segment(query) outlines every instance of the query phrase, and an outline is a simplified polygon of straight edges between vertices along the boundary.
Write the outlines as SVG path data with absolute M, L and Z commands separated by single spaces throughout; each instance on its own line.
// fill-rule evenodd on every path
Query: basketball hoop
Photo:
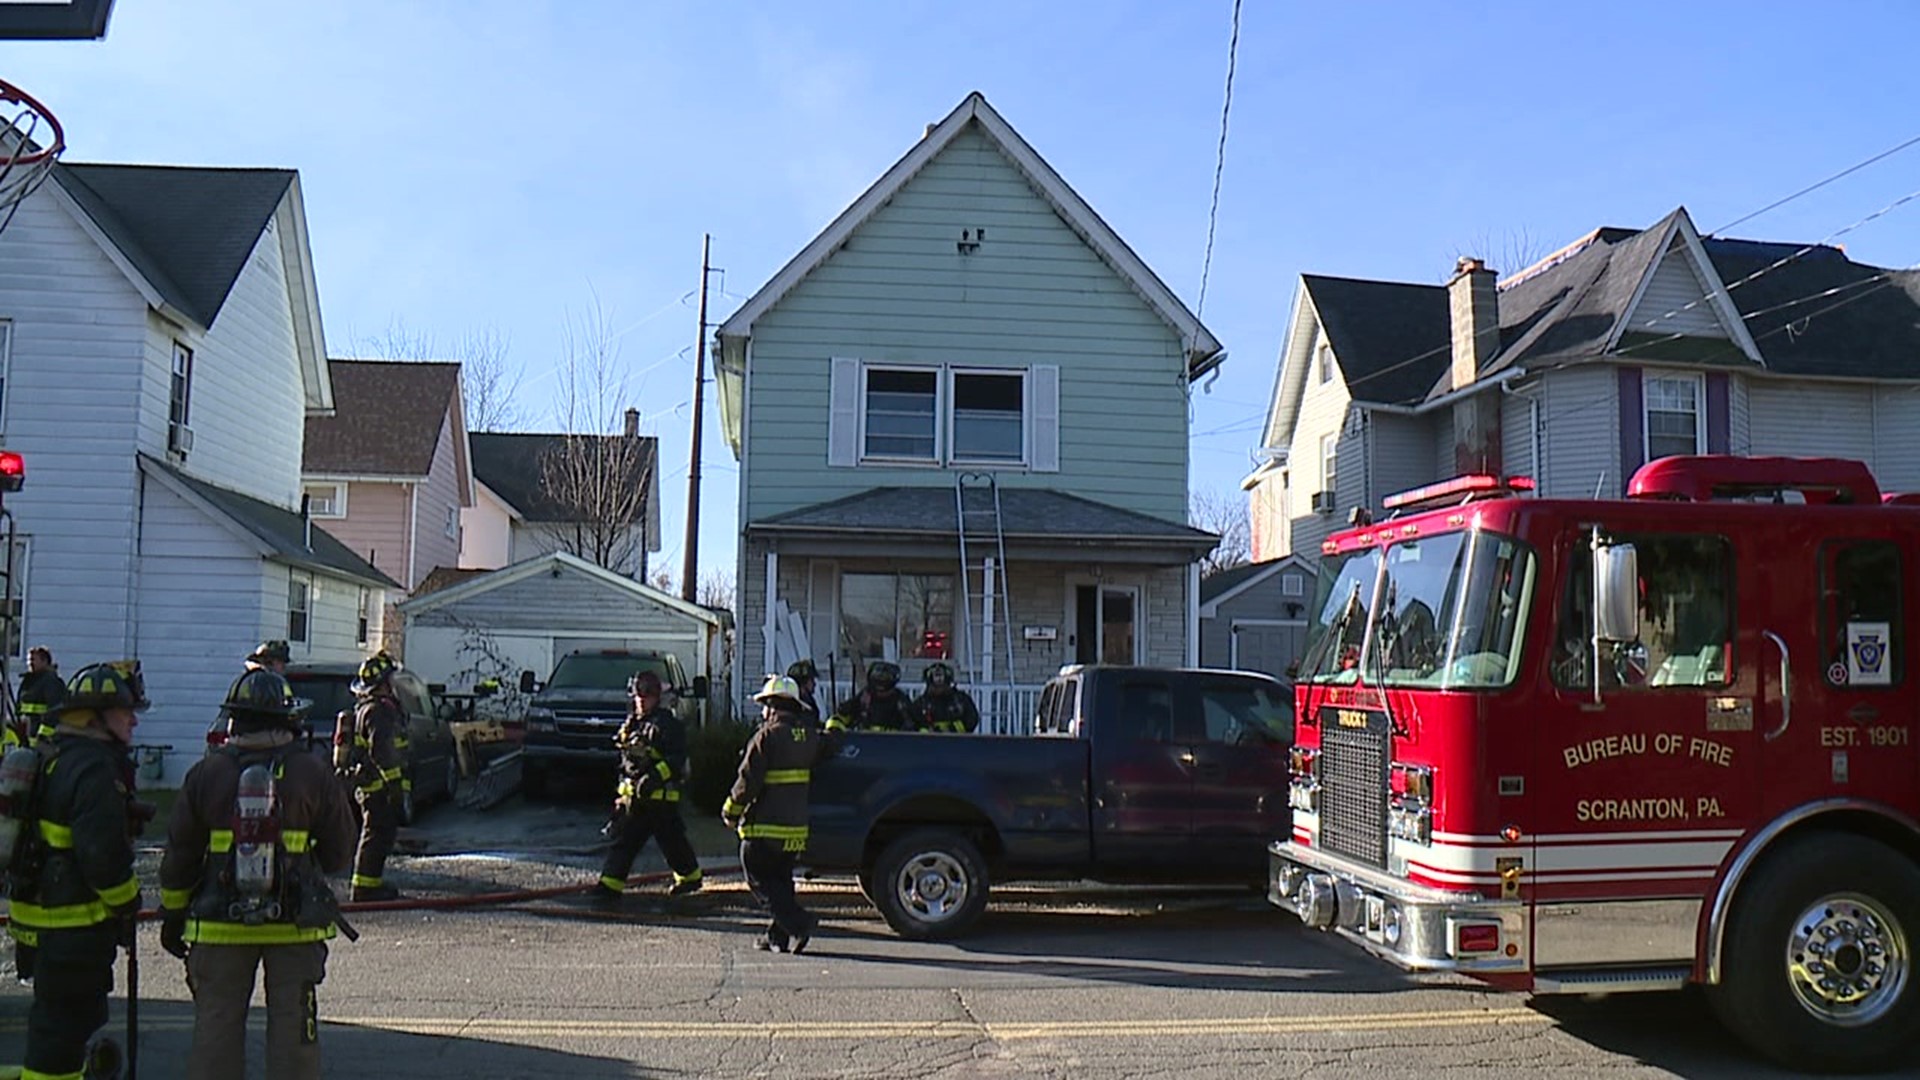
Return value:
M 9 83 L 0 79 L 0 231 L 6 228 L 21 202 L 36 189 L 49 173 L 65 146 L 63 129 L 52 113 L 31 96 Z

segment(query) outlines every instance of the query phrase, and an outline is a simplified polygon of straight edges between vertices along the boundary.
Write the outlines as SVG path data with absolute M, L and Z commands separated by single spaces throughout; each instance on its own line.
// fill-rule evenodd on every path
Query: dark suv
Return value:
M 613 766 L 619 759 L 613 739 L 629 711 L 628 680 L 638 672 L 653 671 L 667 690 L 666 703 L 691 727 L 699 722 L 699 700 L 707 696 L 707 679 L 700 675 L 689 683 L 676 656 L 659 650 L 606 649 L 573 651 L 561 658 L 546 683 L 537 682 L 534 671 L 521 672 L 520 691 L 531 696 L 527 709 L 522 764 L 522 791 L 531 798 L 546 794 L 553 771 L 562 766 Z

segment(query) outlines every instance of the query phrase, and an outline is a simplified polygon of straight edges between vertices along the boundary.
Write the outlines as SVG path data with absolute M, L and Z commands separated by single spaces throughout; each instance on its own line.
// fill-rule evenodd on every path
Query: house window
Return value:
M 939 460 L 938 431 L 937 425 L 939 376 L 938 371 L 875 368 L 865 370 L 864 411 L 864 457 L 935 462 Z
M 309 516 L 315 518 L 344 518 L 346 514 L 346 484 L 312 484 L 303 486 L 303 493 L 306 497 Z
M 1646 377 L 1644 384 L 1646 458 L 1650 461 L 1669 456 L 1705 453 L 1705 426 L 1701 403 L 1704 397 L 1702 378 L 1696 375 Z
M 4 648 L 6 657 L 24 660 L 27 636 L 25 622 L 26 602 L 28 594 L 30 559 L 30 536 L 14 535 L 11 557 L 8 561 L 4 597 L 0 602 L 0 613 L 4 613 Z
M 182 455 L 190 452 L 192 445 L 192 434 L 190 426 L 191 385 L 193 361 L 192 350 L 176 340 L 173 344 L 172 366 L 170 379 L 168 449 Z
M 1319 345 L 1317 353 L 1318 381 L 1322 384 L 1331 383 L 1333 376 L 1333 353 L 1330 344 L 1324 342 Z
M 289 641 L 304 643 L 310 641 L 311 601 L 312 584 L 310 578 L 296 573 L 290 576 L 288 600 L 288 629 L 287 636 Z
M 953 578 L 949 575 L 846 573 L 841 578 L 840 623 L 843 646 L 850 656 L 865 660 L 884 658 L 946 659 L 952 657 L 953 619 Z
M 372 590 L 362 586 L 359 590 L 358 612 L 356 627 L 356 645 L 365 646 L 369 644 L 372 609 Z
M 448 538 L 458 540 L 460 533 L 460 508 L 456 505 L 447 508 L 443 531 L 444 535 Z
M 4 430 L 5 417 L 8 398 L 6 391 L 10 388 L 12 324 L 10 320 L 0 320 L 0 430 Z
M 1320 445 L 1322 466 L 1322 477 L 1321 490 L 1330 498 L 1336 493 L 1338 433 L 1330 433 L 1322 436 Z
M 1024 432 L 1025 377 L 1023 372 L 979 372 L 957 371 L 952 374 L 952 400 L 951 457 L 954 461 L 1022 463 L 1025 459 Z

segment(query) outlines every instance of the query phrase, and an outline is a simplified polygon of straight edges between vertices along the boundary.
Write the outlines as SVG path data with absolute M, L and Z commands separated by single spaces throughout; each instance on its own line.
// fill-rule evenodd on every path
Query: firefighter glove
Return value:
M 160 940 L 163 950 L 179 959 L 184 960 L 188 957 L 189 947 L 184 937 L 188 915 L 183 911 L 169 911 L 163 917 L 160 934 Z

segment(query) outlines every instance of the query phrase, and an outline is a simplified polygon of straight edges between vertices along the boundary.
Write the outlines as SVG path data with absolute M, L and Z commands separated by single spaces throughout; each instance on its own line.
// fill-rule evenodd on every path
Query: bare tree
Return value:
M 734 571 L 730 568 L 721 568 L 708 571 L 701 575 L 697 594 L 699 603 L 706 607 L 729 611 L 733 609 L 736 596 L 736 585 Z
M 1201 561 L 1202 577 L 1251 562 L 1251 536 L 1249 510 L 1246 501 L 1213 489 L 1200 489 L 1190 494 L 1189 521 L 1193 526 L 1218 535 L 1220 541 Z
M 650 440 L 638 436 L 638 412 L 622 408 L 628 396 L 628 376 L 619 363 L 618 348 L 608 319 L 596 303 L 564 329 L 555 396 L 555 416 L 561 432 L 540 461 L 540 494 L 547 507 L 540 525 L 559 549 L 618 573 L 639 577 L 645 575 L 651 491 L 655 458 Z
M 1536 236 L 1525 225 L 1515 229 L 1507 229 L 1496 233 L 1490 230 L 1482 230 L 1468 244 L 1456 246 L 1455 256 L 1481 258 L 1489 268 L 1495 270 L 1503 279 L 1527 269 L 1554 252 L 1554 248 L 1546 241 Z M 1441 270 L 1443 279 L 1452 275 L 1455 264 L 1450 263 Z
M 380 335 L 359 338 L 354 351 L 370 358 L 398 360 L 427 360 L 458 361 L 461 366 L 461 389 L 469 431 L 508 431 L 522 427 L 528 417 L 517 399 L 525 368 L 508 360 L 509 338 L 494 326 L 468 331 L 449 343 L 438 340 L 429 332 L 415 330 L 396 317 Z

